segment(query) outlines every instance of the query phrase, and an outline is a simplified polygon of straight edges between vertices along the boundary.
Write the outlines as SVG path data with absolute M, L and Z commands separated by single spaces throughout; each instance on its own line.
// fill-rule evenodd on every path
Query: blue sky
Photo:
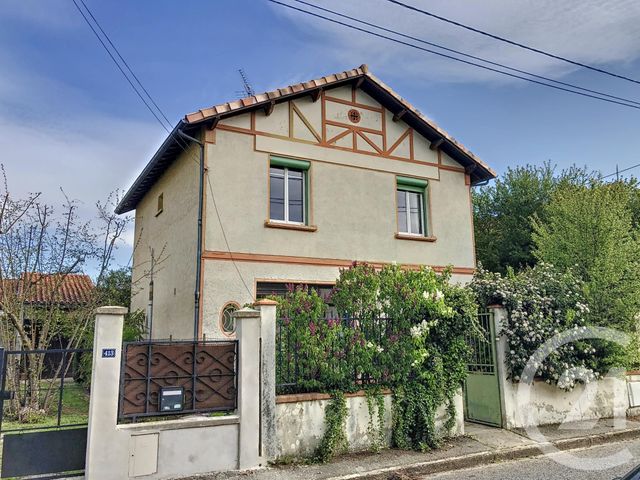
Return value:
M 640 111 L 555 91 L 441 59 L 274 6 L 263 0 L 220 0 L 176 2 L 166 0 L 110 1 L 85 0 L 118 48 L 173 123 L 193 110 L 235 98 L 242 85 L 236 69 L 243 67 L 257 92 L 268 90 L 368 63 L 369 69 L 501 173 L 509 166 L 550 160 L 562 168 L 574 163 L 608 173 L 640 162 L 640 137 L 637 133 Z M 60 203 L 59 187 L 82 202 L 88 216 L 93 204 L 115 188 L 127 188 L 159 145 L 165 135 L 104 52 L 69 0 L 4 0 L 0 15 L 0 147 L 12 190 L 19 194 L 29 191 L 43 191 L 47 200 Z M 406 0 L 440 14 L 543 49 L 640 79 L 640 3 L 628 0 L 556 1 L 540 0 L 432 1 Z M 317 0 L 318 4 L 467 52 L 547 76 L 640 101 L 640 85 L 610 78 L 512 47 L 408 11 L 381 0 Z

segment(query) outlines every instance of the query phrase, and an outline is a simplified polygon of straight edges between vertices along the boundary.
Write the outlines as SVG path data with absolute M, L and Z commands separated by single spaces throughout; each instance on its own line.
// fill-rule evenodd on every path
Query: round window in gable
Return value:
M 235 333 L 235 321 L 233 317 L 233 313 L 239 309 L 239 305 L 234 302 L 229 302 L 223 307 L 221 315 L 221 319 L 220 324 L 222 332 L 226 335 L 231 335 Z
M 347 114 L 349 119 L 352 123 L 359 123 L 361 118 L 360 112 L 358 110 L 354 109 L 350 109 Z

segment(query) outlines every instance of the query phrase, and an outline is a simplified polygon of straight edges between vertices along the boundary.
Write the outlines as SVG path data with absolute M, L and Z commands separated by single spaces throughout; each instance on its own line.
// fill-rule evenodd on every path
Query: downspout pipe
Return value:
M 196 276 L 195 277 L 194 308 L 193 335 L 194 342 L 199 338 L 198 332 L 199 328 L 200 306 L 201 274 L 202 262 L 201 262 L 203 246 L 203 202 L 204 180 L 205 169 L 204 162 L 204 143 L 197 139 L 185 133 L 181 130 L 176 131 L 179 136 L 188 141 L 198 144 L 200 148 L 199 173 L 199 186 L 198 207 L 197 230 Z

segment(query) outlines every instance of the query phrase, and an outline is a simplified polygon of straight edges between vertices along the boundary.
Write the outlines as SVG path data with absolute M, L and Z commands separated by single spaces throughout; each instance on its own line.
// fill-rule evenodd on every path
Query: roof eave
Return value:
M 138 176 L 129 189 L 115 208 L 115 214 L 123 214 L 135 209 L 141 197 L 137 198 L 146 183 L 149 183 L 153 177 L 154 170 L 162 163 L 167 160 L 165 157 L 168 152 L 177 145 L 176 138 L 177 132 L 186 125 L 184 121 L 180 120 L 163 142 L 149 162 Z

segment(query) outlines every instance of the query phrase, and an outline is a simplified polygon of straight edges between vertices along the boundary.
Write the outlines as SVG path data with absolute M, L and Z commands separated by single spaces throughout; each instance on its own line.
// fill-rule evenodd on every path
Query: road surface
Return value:
M 551 457 L 538 457 L 530 459 L 518 460 L 422 477 L 425 480 L 496 480 L 500 479 L 539 480 L 610 480 L 623 476 L 634 467 L 640 463 L 640 440 L 629 441 L 609 444 L 576 451 L 566 452 L 583 459 L 590 458 L 595 459 L 609 456 L 626 449 L 634 459 L 623 465 L 604 471 L 586 471 L 573 469 L 555 462 Z

